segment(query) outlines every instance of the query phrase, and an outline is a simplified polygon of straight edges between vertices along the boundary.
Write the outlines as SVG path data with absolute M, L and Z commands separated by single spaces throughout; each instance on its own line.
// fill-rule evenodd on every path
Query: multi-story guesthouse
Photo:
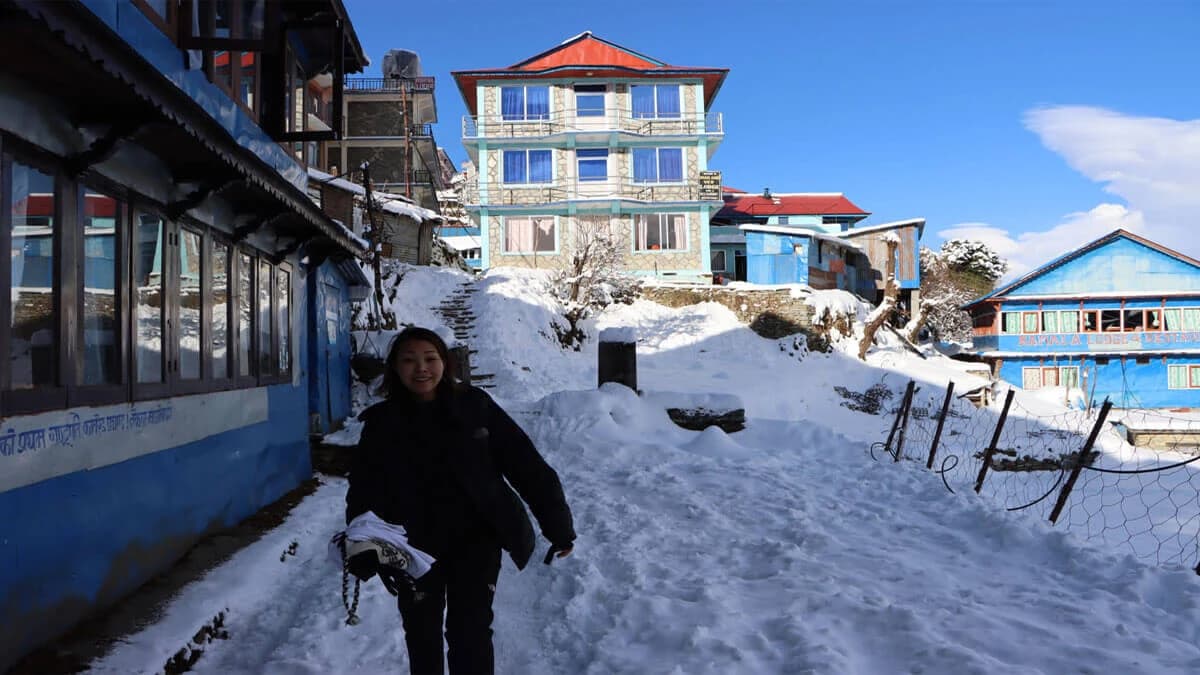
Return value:
M 966 306 L 974 322 L 974 353 L 991 364 L 996 377 L 1026 389 L 1065 387 L 1080 388 L 1089 403 L 1109 398 L 1119 407 L 1200 407 L 1200 261 L 1123 230 L 1117 230 L 1058 258 Z
M 344 72 L 360 70 L 365 59 L 340 0 L 194 2 L 187 0 L 4 0 L 0 10 L 0 250 L 0 513 L 0 670 L 94 611 L 111 604 L 175 561 L 204 533 L 242 520 L 312 476 L 307 434 L 349 414 L 349 301 L 368 288 L 356 258 L 366 253 L 360 242 L 307 197 L 305 165 L 335 133 Z
M 339 140 L 329 142 L 324 164 L 318 166 L 335 175 L 356 172 L 365 162 L 369 164 L 372 183 L 376 190 L 404 196 L 423 208 L 437 212 L 439 205 L 436 192 L 445 188 L 441 163 L 433 131 L 437 118 L 434 77 L 423 75 L 418 55 L 411 51 L 392 49 L 382 59 L 382 77 L 351 77 L 345 83 L 343 122 L 345 132 Z
M 723 137 L 722 117 L 709 109 L 726 76 L 728 69 L 672 66 L 585 32 L 508 68 L 460 71 L 453 74 L 470 113 L 463 121 L 463 142 L 477 170 L 465 200 L 482 238 L 481 266 L 565 267 L 578 239 L 602 235 L 618 241 L 627 271 L 671 278 L 708 281 L 711 277 L 708 223 L 721 204 L 719 177 L 708 173 L 709 161 Z
M 723 208 L 714 215 L 711 224 L 712 267 L 714 274 L 726 279 L 762 284 L 800 283 L 819 289 L 840 289 L 852 291 L 874 302 L 882 299 L 887 263 L 887 247 L 884 237 L 893 232 L 899 240 L 893 263 L 901 295 L 901 303 L 912 309 L 920 301 L 919 243 L 925 220 L 919 218 L 867 226 L 859 225 L 869 215 L 841 193 L 771 193 L 769 189 L 758 195 L 726 188 Z

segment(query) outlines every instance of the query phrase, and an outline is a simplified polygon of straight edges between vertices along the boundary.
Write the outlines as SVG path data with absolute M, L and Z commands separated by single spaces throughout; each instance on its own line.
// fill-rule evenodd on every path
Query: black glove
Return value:
M 347 565 L 349 572 L 362 581 L 365 582 L 372 578 L 380 569 L 377 553 L 373 550 L 367 550 L 348 558 Z
M 545 565 L 550 565 L 558 552 L 570 550 L 573 548 L 573 542 L 569 542 L 564 544 L 562 543 L 556 544 L 552 543 L 546 554 L 546 555 L 543 561 Z

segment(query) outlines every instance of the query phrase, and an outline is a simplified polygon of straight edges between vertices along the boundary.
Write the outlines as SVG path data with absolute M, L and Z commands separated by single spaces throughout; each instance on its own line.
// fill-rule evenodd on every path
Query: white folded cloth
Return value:
M 435 560 L 432 556 L 410 545 L 404 527 L 385 522 L 370 510 L 353 519 L 344 531 L 339 532 L 332 537 L 329 543 L 329 556 L 340 567 L 343 563 L 340 543 L 343 539 L 348 542 L 360 542 L 375 541 L 392 546 L 407 554 L 410 561 L 404 570 L 416 580 L 428 572 Z

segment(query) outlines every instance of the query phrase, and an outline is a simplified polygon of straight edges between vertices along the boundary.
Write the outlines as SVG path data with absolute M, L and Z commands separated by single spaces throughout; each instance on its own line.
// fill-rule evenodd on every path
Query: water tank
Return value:
M 402 78 L 407 79 L 421 77 L 422 75 L 419 57 L 414 51 L 399 49 L 391 49 L 384 54 L 382 65 L 382 73 L 385 78 Z

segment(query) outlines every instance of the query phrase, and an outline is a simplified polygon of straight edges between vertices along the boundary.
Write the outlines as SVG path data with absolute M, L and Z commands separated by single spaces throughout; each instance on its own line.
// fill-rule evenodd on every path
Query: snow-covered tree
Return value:
M 991 291 L 997 281 L 1008 269 L 1007 263 L 984 243 L 960 239 L 946 241 L 938 252 L 922 247 L 920 251 L 921 289 L 920 309 L 905 326 L 904 333 L 908 339 L 915 342 L 922 330 L 926 328 L 935 340 L 965 342 L 972 338 L 972 323 L 969 315 L 960 308 L 966 303 Z
M 859 358 L 865 361 L 868 350 L 874 342 L 875 334 L 891 317 L 895 310 L 899 293 L 899 284 L 896 278 L 896 250 L 901 242 L 899 236 L 894 232 L 888 232 L 882 239 L 887 248 L 886 259 L 884 297 L 881 303 L 866 317 L 863 335 L 859 343 Z

